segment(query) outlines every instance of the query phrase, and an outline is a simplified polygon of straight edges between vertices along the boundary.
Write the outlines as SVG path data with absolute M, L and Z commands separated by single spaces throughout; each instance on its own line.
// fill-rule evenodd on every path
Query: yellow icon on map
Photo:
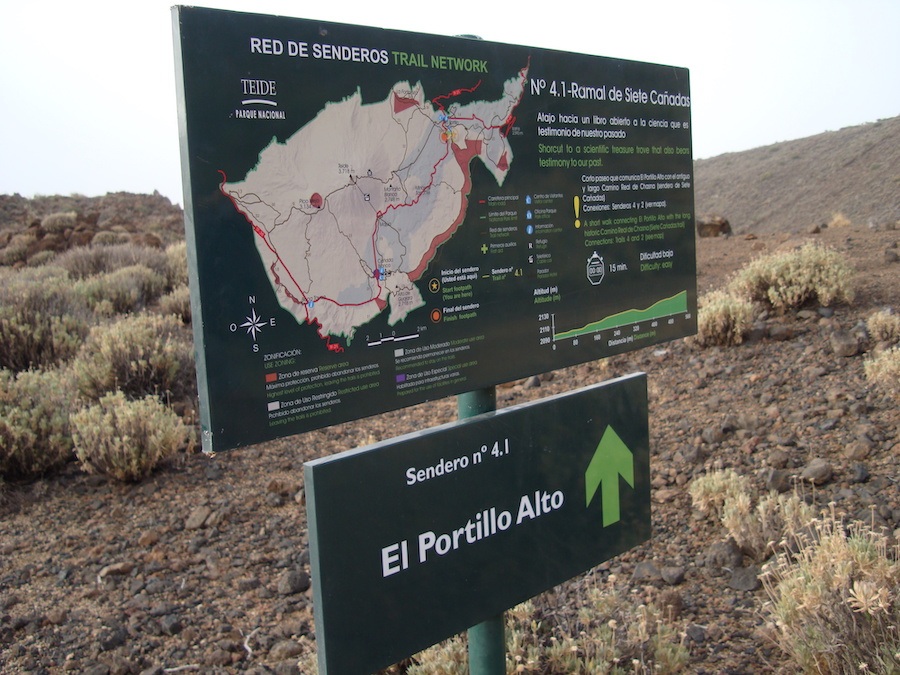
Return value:
M 575 223 L 574 221 L 575 228 L 580 228 L 581 225 L 580 220 L 580 199 L 578 195 L 575 195 L 573 201 L 574 205 L 575 219 Z

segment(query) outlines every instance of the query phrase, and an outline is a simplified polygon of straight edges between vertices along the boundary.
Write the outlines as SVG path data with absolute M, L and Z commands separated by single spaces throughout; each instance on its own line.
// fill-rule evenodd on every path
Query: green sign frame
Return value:
M 640 373 L 543 400 L 490 413 L 306 463 L 305 475 L 319 668 L 323 675 L 371 673 L 504 611 L 650 538 L 650 467 L 646 376 Z
M 175 6 L 173 16 L 186 230 L 204 451 L 213 452 L 295 434 L 644 347 L 695 333 L 697 308 L 690 83 L 687 69 L 530 47 L 308 20 Z

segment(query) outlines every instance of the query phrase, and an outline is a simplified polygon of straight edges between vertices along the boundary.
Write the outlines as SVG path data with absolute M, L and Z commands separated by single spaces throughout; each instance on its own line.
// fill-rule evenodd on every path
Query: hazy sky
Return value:
M 449 35 L 474 33 L 488 40 L 672 65 L 690 68 L 694 154 L 698 159 L 900 115 L 900 0 L 773 0 L 735 1 L 647 0 L 538 3 L 532 10 L 523 3 L 473 1 L 347 0 L 327 2 L 209 0 L 204 6 Z M 0 194 L 81 194 L 93 196 L 120 190 L 147 193 L 155 190 L 183 204 L 176 110 L 170 2 L 155 0 L 86 0 L 57 4 L 0 0 L 3 18 L 0 27 Z

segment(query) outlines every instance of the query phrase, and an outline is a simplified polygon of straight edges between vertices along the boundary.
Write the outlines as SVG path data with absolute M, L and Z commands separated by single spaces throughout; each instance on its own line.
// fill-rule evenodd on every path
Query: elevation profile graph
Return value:
M 554 324 L 553 340 L 559 341 L 621 328 L 627 326 L 636 326 L 649 323 L 651 327 L 655 328 L 654 322 L 667 320 L 674 321 L 674 317 L 678 315 L 684 315 L 688 313 L 687 291 L 681 291 L 675 295 L 662 299 L 643 309 L 633 308 L 616 313 L 588 323 L 583 326 L 560 332 L 556 332 Z

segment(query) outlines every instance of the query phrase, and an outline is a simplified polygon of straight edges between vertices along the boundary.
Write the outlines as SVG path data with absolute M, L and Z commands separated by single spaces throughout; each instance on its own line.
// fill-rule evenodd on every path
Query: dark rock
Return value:
M 677 585 L 683 583 L 685 579 L 685 568 L 681 566 L 664 566 L 660 571 L 660 575 L 665 582 L 670 585 Z
M 771 468 L 766 472 L 765 484 L 768 491 L 775 491 L 779 493 L 784 493 L 790 490 L 792 486 L 791 474 L 788 470 Z
M 295 569 L 284 572 L 279 579 L 277 586 L 277 591 L 279 595 L 286 596 L 304 592 L 310 588 L 310 578 L 304 571 Z
M 193 510 L 186 520 L 184 524 L 185 529 L 192 530 L 201 528 L 212 513 L 212 509 L 205 505 L 197 507 Z
M 852 475 L 850 479 L 852 483 L 865 483 L 870 477 L 870 473 L 867 467 L 860 463 L 855 463 L 852 469 Z
M 636 565 L 631 579 L 638 582 L 647 581 L 656 581 L 661 579 L 661 574 L 659 569 L 656 564 L 651 561 L 642 561 Z
M 833 475 L 833 468 L 830 462 L 822 458 L 814 458 L 803 470 L 801 474 L 801 479 L 812 483 L 815 485 L 822 485 L 830 481 Z
M 270 658 L 280 661 L 286 660 L 300 655 L 303 650 L 300 644 L 293 640 L 282 640 L 273 646 L 269 653 Z
M 696 624 L 692 624 L 687 627 L 685 632 L 688 639 L 697 644 L 701 644 L 705 642 L 707 638 L 707 632 L 705 627 Z
M 760 568 L 754 565 L 746 567 L 741 567 L 733 570 L 731 578 L 729 582 L 729 587 L 735 590 L 742 591 L 754 591 L 761 587 L 761 583 L 759 579 Z
M 178 616 L 169 614 L 163 617 L 160 621 L 160 626 L 164 634 L 171 636 L 180 633 L 183 629 L 183 624 Z
M 114 626 L 106 629 L 99 635 L 98 643 L 101 651 L 110 651 L 124 644 L 128 638 L 128 631 L 122 626 Z
M 740 566 L 743 562 L 743 553 L 731 537 L 725 541 L 717 542 L 710 546 L 704 557 L 704 564 L 709 568 L 717 572 L 723 569 L 727 569 L 732 570 Z
M 856 337 L 847 331 L 835 331 L 830 337 L 829 342 L 835 355 L 842 357 L 851 357 L 857 355 L 860 350 L 860 346 Z

